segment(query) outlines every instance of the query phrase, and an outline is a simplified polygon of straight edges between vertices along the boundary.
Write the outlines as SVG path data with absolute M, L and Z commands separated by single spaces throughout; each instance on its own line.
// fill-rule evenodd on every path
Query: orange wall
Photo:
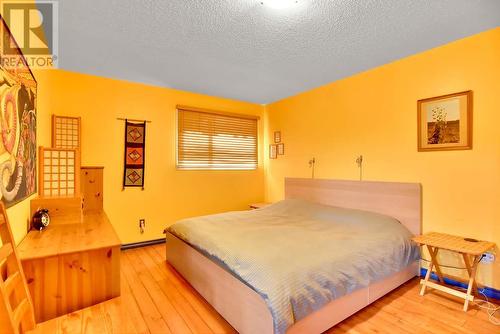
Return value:
M 249 203 L 264 200 L 264 175 L 262 165 L 255 171 L 177 171 L 175 163 L 176 143 L 176 105 L 180 104 L 212 109 L 263 116 L 263 108 L 259 105 L 203 95 L 58 70 L 47 70 L 37 78 L 40 86 L 38 112 L 39 124 L 46 124 L 39 130 L 49 134 L 50 114 L 82 116 L 82 165 L 93 165 L 104 166 L 104 207 L 123 243 L 144 241 L 163 237 L 163 229 L 180 218 L 248 208 Z M 146 167 L 145 190 L 130 187 L 122 192 L 124 129 L 124 122 L 116 120 L 117 117 L 147 119 L 153 122 L 147 125 L 146 142 Z M 146 232 L 140 235 L 138 224 L 140 218 L 146 218 Z M 50 141 L 46 139 L 38 142 L 47 145 Z M 263 127 L 259 124 L 262 138 Z
M 283 177 L 310 177 L 308 161 L 312 156 L 316 157 L 316 177 L 321 178 L 358 179 L 359 173 L 355 161 L 357 155 L 364 155 L 364 180 L 418 182 L 423 185 L 423 230 L 444 232 L 490 240 L 500 244 L 500 27 L 441 47 L 424 52 L 271 104 L 266 107 L 266 152 L 274 130 L 281 130 L 286 155 L 275 160 L 266 159 L 266 200 L 275 201 L 283 198 Z M 474 149 L 469 151 L 417 152 L 417 121 L 416 104 L 419 99 L 457 92 L 473 89 L 474 99 Z M 500 288 L 500 260 L 494 265 L 482 265 L 480 271 L 480 280 L 486 284 Z M 445 255 L 445 262 L 461 266 L 461 259 Z

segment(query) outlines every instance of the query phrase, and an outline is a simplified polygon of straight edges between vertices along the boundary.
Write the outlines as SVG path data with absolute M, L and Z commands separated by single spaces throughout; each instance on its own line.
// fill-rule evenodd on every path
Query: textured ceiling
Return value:
M 285 10 L 277 10 L 261 5 L 259 0 L 65 0 L 59 2 L 59 67 L 64 69 L 260 103 L 269 103 L 376 66 L 500 25 L 500 0 L 299 0 L 297 4 Z

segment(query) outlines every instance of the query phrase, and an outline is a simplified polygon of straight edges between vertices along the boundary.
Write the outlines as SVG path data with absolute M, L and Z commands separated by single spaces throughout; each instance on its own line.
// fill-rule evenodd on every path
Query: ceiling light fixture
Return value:
M 274 9 L 283 9 L 288 8 L 298 3 L 298 0 L 264 0 L 260 2 L 262 3 L 260 4 Z

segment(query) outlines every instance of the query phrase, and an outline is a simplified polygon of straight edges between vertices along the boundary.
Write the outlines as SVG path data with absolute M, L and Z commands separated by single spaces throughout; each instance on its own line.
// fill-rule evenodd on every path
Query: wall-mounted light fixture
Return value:
M 362 176 L 363 162 L 363 157 L 364 156 L 360 155 L 356 158 L 356 163 L 359 169 L 359 177 L 360 181 L 362 180 Z
M 311 178 L 314 179 L 315 165 L 316 161 L 314 156 L 310 161 L 309 159 L 309 168 L 313 169 L 312 170 Z

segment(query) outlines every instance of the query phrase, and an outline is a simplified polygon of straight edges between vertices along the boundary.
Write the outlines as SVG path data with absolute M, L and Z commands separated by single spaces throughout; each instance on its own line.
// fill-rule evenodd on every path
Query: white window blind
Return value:
M 249 170 L 256 169 L 258 164 L 258 153 L 257 144 L 258 136 L 257 125 L 258 117 L 254 116 L 233 114 L 206 110 L 195 108 L 178 106 L 178 135 L 177 168 L 188 170 L 199 169 L 222 170 Z

